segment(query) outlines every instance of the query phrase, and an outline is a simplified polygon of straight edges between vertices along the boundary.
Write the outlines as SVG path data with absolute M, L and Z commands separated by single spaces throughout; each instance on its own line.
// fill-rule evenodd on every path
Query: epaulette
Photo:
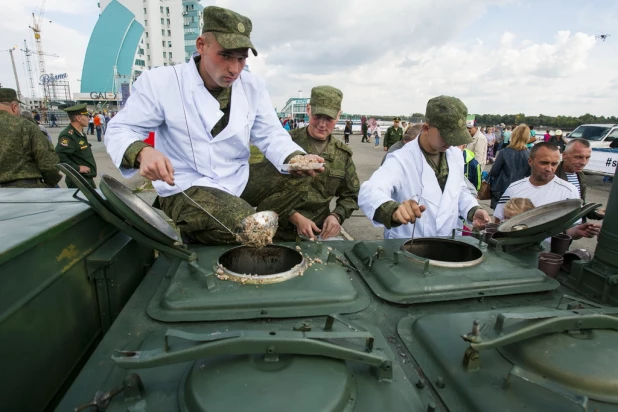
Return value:
M 333 137 L 331 138 L 336 141 L 335 142 L 336 147 L 345 151 L 351 156 L 353 155 L 353 152 L 351 148 L 350 147 L 339 140 Z

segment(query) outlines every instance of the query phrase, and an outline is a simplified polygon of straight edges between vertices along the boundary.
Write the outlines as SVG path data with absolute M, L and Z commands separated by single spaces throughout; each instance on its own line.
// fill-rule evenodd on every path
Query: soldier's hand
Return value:
M 426 210 L 426 206 L 419 206 L 417 202 L 413 200 L 407 200 L 400 205 L 395 211 L 392 216 L 392 219 L 396 222 L 403 224 L 411 223 L 415 222 L 416 219 L 421 217 L 422 213 Z
M 298 234 L 306 237 L 312 240 L 315 238 L 315 233 L 320 233 L 321 231 L 312 220 L 306 218 L 299 213 L 294 213 L 289 219 L 290 222 L 296 226 L 297 232 Z
M 145 147 L 138 154 L 137 159 L 140 164 L 140 175 L 152 181 L 161 180 L 170 185 L 174 185 L 174 170 L 169 158 L 159 151 L 151 147 Z
M 331 237 L 337 236 L 341 230 L 341 226 L 338 219 L 333 215 L 329 215 L 325 220 L 323 226 L 321 235 L 322 239 L 327 239 Z
M 388 149 L 385 145 L 384 147 L 384 151 L 388 151 Z
M 303 176 L 309 176 L 313 177 L 317 175 L 317 173 L 321 173 L 324 172 L 324 167 L 321 168 L 316 170 L 310 170 L 300 171 L 302 170 L 294 171 L 290 171 L 290 174 L 293 175 L 302 177 Z M 305 155 L 304 158 L 312 163 L 324 163 L 324 159 L 322 157 L 315 155 L 311 154 L 309 155 Z
M 82 165 L 80 165 L 79 168 L 79 173 L 81 174 L 85 174 L 90 173 L 91 169 L 89 167 Z

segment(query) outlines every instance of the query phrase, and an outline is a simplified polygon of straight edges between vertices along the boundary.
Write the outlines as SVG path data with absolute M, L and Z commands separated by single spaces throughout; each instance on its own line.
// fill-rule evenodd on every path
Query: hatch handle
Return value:
M 143 351 L 120 351 L 112 358 L 118 367 L 129 369 L 140 369 L 171 365 L 200 359 L 212 356 L 257 354 L 262 353 L 267 356 L 286 354 L 316 356 L 320 356 L 347 361 L 359 362 L 372 366 L 377 373 L 378 381 L 392 381 L 392 362 L 379 350 L 365 351 L 344 347 L 329 340 L 373 339 L 373 335 L 368 332 L 359 332 L 347 331 L 342 332 L 328 331 L 245 331 L 218 332 L 209 334 L 200 334 L 177 330 L 167 330 L 163 348 Z M 178 350 L 171 350 L 168 340 L 169 336 L 200 343 L 198 345 Z
M 580 395 L 573 392 L 567 388 L 553 381 L 544 378 L 536 374 L 521 368 L 517 366 L 513 366 L 505 379 L 503 388 L 506 389 L 510 384 L 512 377 L 515 377 L 545 389 L 566 399 L 572 402 L 576 405 L 581 408 L 584 412 L 588 410 L 588 397 L 584 395 Z
M 471 348 L 477 351 L 493 349 L 518 342 L 535 337 L 553 333 L 558 333 L 571 330 L 592 329 L 609 329 L 618 330 L 618 317 L 610 315 L 602 314 L 596 314 L 574 315 L 553 317 L 540 320 L 532 324 L 504 334 L 494 339 L 482 341 L 478 343 L 470 342 L 469 344 Z M 501 326 L 506 318 L 506 314 L 500 314 L 496 322 L 496 328 L 499 333 Z

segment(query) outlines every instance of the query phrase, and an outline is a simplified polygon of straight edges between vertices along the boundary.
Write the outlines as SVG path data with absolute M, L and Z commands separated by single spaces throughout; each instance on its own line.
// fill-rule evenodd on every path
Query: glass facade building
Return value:
M 198 0 L 182 0 L 183 14 L 184 39 L 185 53 L 185 61 L 189 61 L 192 55 L 195 51 L 195 42 L 198 35 L 200 36 L 203 25 L 203 20 L 202 13 L 203 7 Z

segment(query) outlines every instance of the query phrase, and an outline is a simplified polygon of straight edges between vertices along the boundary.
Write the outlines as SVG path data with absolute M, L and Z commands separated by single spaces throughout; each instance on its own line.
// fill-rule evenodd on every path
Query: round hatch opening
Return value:
M 422 238 L 420 239 L 409 240 L 402 245 L 401 250 L 412 254 L 414 258 L 421 258 L 416 260 L 423 262 L 428 259 L 431 265 L 446 267 L 466 267 L 473 266 L 481 262 L 484 256 L 482 251 L 475 246 L 464 242 L 447 239 L 435 238 Z
M 243 283 L 259 284 L 280 282 L 303 274 L 306 262 L 301 253 L 294 249 L 285 246 L 275 245 L 270 245 L 260 248 L 255 248 L 244 246 L 235 247 L 225 252 L 219 257 L 216 268 L 219 279 L 237 281 Z

